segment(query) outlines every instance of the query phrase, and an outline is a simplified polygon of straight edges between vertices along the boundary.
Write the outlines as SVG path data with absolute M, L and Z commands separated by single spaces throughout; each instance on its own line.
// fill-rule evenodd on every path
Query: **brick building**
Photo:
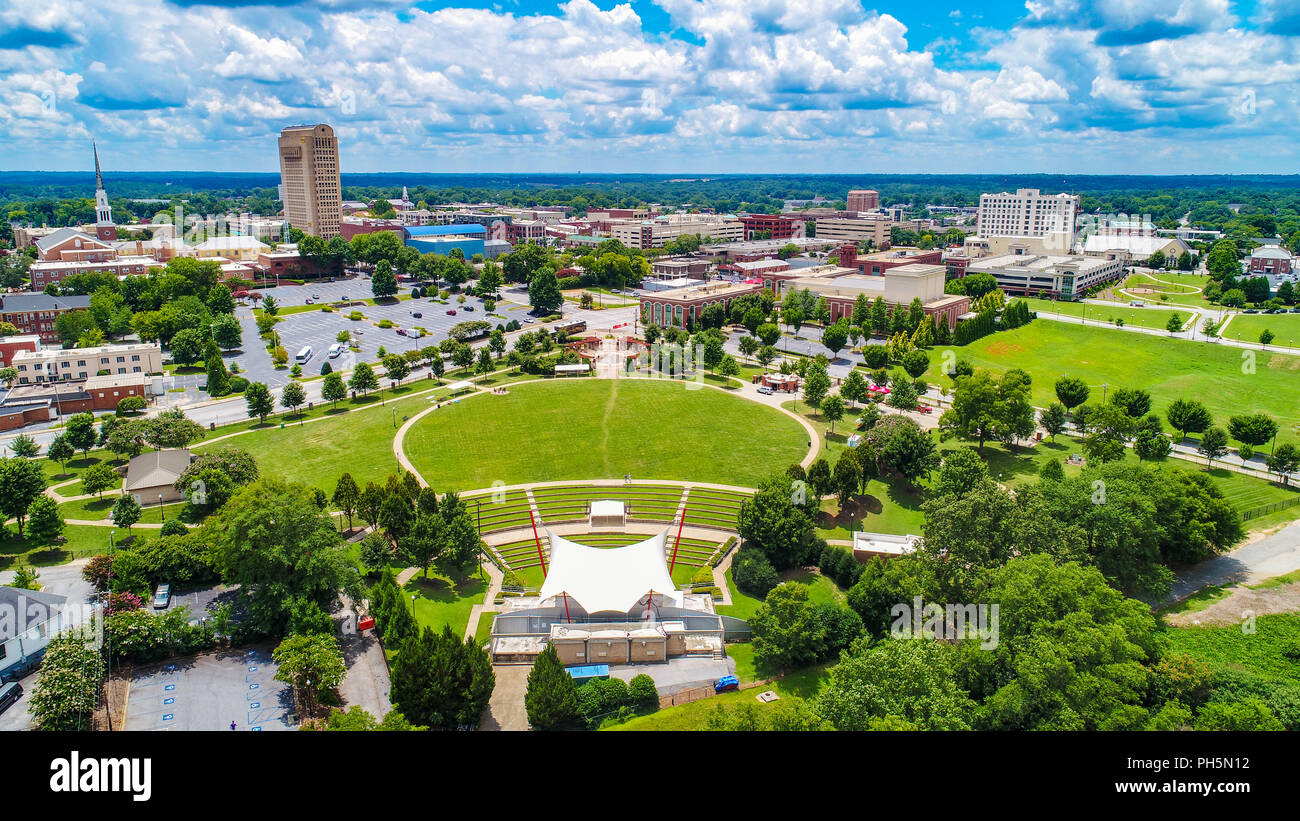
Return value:
M 763 236 L 767 238 L 779 240 L 784 239 L 803 238 L 805 234 L 805 219 L 801 216 L 757 214 L 742 214 L 739 218 L 744 227 L 745 239 L 750 240 Z
M 760 293 L 763 289 L 762 283 L 756 283 L 712 284 L 686 289 L 644 294 L 640 297 L 641 322 L 660 326 L 673 325 L 681 327 L 694 324 L 705 307 L 714 304 L 721 304 L 729 311 L 732 300 L 742 296 Z
M 0 294 L 0 321 L 12 322 L 22 333 L 39 335 L 42 342 L 57 342 L 59 338 L 55 328 L 55 322 L 58 316 L 69 311 L 89 310 L 90 296 L 55 297 L 42 293 Z
M 0 431 L 7 431 L 77 413 L 115 410 L 121 399 L 130 396 L 148 397 L 149 378 L 143 374 L 94 377 L 79 381 L 16 386 L 9 391 L 0 402 Z

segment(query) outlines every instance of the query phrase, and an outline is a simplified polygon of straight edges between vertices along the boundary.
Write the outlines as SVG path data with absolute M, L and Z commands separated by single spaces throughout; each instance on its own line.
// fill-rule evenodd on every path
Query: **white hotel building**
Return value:
M 1069 194 L 1044 195 L 1037 189 L 1019 189 L 1014 193 L 981 194 L 978 214 L 978 234 L 967 239 L 967 245 L 978 253 L 995 255 L 1010 253 L 1067 253 L 1074 248 L 1076 240 L 1076 223 L 1080 208 L 1079 197 Z

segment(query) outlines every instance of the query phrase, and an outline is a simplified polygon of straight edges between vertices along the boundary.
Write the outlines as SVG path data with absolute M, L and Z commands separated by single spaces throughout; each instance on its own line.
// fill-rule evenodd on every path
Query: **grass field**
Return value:
M 1250 673 L 1290 684 L 1300 683 L 1300 666 L 1285 654 L 1300 644 L 1300 614 L 1291 613 L 1260 616 L 1255 620 L 1255 633 L 1244 632 L 1240 625 L 1217 627 L 1189 627 L 1169 628 L 1164 634 L 1172 651 L 1185 653 L 1206 663 L 1216 670 L 1230 670 Z
M 18 564 L 27 564 L 38 567 L 60 564 L 74 559 L 107 552 L 110 531 L 119 545 L 128 535 L 127 531 L 104 526 L 82 525 L 68 525 L 65 529 L 62 542 L 53 546 L 35 545 L 17 538 L 16 527 L 11 528 L 7 536 L 0 540 L 0 570 L 9 569 Z
M 1122 319 L 1125 325 L 1148 328 L 1165 329 L 1170 317 L 1177 312 L 1185 324 L 1192 316 L 1190 311 L 1181 311 L 1150 306 L 1145 308 L 1112 306 L 1075 302 L 1027 298 L 1030 309 L 1041 314 L 1060 314 L 1065 316 L 1112 323 L 1117 319 Z
M 1138 387 L 1151 392 L 1154 412 L 1163 415 L 1169 404 L 1179 398 L 1194 398 L 1204 403 L 1215 417 L 1216 424 L 1225 425 L 1229 416 L 1249 412 L 1266 412 L 1281 424 L 1280 442 L 1298 440 L 1293 428 L 1300 423 L 1300 403 L 1295 402 L 1300 384 L 1300 357 L 1268 352 L 1254 352 L 1254 373 L 1243 373 L 1245 351 L 1236 348 L 1049 321 L 989 335 L 967 346 L 951 348 L 955 355 L 968 360 L 976 367 L 1002 372 L 1014 366 L 1026 370 L 1033 377 L 1032 402 L 1043 408 L 1055 400 L 1054 381 L 1065 373 L 1086 380 L 1093 392 L 1088 404 L 1096 405 L 1102 400 L 1102 385 Z M 940 374 L 944 348 L 936 348 L 932 355 L 933 366 L 924 378 L 949 387 L 952 381 Z
M 482 602 L 489 583 L 476 574 L 466 578 L 460 585 L 453 585 L 450 580 L 431 573 L 428 579 L 418 574 L 404 585 L 405 596 L 409 601 L 413 595 L 414 616 L 421 628 L 427 626 L 440 633 L 444 626 L 449 626 L 458 639 L 464 636 L 472 607 Z
M 282 430 L 277 423 L 259 427 L 255 422 L 220 428 L 212 438 L 241 430 L 253 431 L 216 442 L 204 442 L 192 447 L 199 453 L 205 448 L 235 447 L 247 450 L 256 460 L 262 475 L 305 482 L 331 493 L 342 472 L 350 472 L 362 488 L 369 481 L 381 482 L 390 474 L 398 471 L 398 464 L 392 450 L 392 440 L 404 417 L 414 415 L 430 405 L 431 394 L 387 401 L 384 406 L 375 401 L 357 412 L 336 414 L 330 419 L 301 425 L 288 421 Z M 424 383 L 417 382 L 410 390 L 427 388 Z
M 1274 339 L 1270 346 L 1279 346 L 1294 347 L 1300 340 L 1300 314 L 1291 313 L 1267 314 L 1253 314 L 1237 313 L 1220 333 L 1222 337 L 1249 342 L 1259 342 L 1260 334 L 1266 329 L 1274 334 Z
M 707 388 L 688 390 L 682 383 L 653 380 L 575 380 L 532 383 L 512 387 L 508 396 L 477 396 L 426 416 L 406 435 L 407 456 L 437 490 L 489 487 L 496 480 L 509 484 L 538 481 L 620 477 L 630 473 L 634 479 L 692 480 L 752 486 L 774 466 L 798 461 L 805 452 L 807 435 L 799 425 L 775 410 Z
M 1203 297 L 1203 289 L 1210 280 L 1208 276 L 1161 271 L 1153 276 L 1163 281 L 1158 282 L 1150 275 L 1143 273 L 1135 273 L 1129 276 L 1120 287 L 1136 292 L 1132 294 L 1119 293 L 1118 289 L 1112 288 L 1101 294 L 1100 298 L 1127 301 L 1136 298 L 1146 301 L 1148 305 L 1163 306 L 1173 306 L 1180 305 L 1207 308 L 1213 308 Z

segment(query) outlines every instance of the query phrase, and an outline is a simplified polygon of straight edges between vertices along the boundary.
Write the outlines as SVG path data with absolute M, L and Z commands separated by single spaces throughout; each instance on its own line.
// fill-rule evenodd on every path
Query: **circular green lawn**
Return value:
M 798 422 L 775 409 L 707 387 L 688 388 L 683 382 L 627 379 L 573 379 L 522 383 L 511 386 L 507 395 L 478 395 L 430 412 L 410 429 L 403 442 L 404 452 L 430 485 L 440 491 L 485 488 L 500 480 L 508 485 L 547 481 L 613 478 L 684 480 L 754 486 L 763 477 L 801 460 L 808 450 L 808 434 Z

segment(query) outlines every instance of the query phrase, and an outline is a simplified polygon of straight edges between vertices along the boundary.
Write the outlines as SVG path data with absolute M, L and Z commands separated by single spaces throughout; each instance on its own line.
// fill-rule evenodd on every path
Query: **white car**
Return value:
M 771 386 L 763 385 L 757 388 L 757 392 L 764 395 L 771 395 L 775 392 Z

